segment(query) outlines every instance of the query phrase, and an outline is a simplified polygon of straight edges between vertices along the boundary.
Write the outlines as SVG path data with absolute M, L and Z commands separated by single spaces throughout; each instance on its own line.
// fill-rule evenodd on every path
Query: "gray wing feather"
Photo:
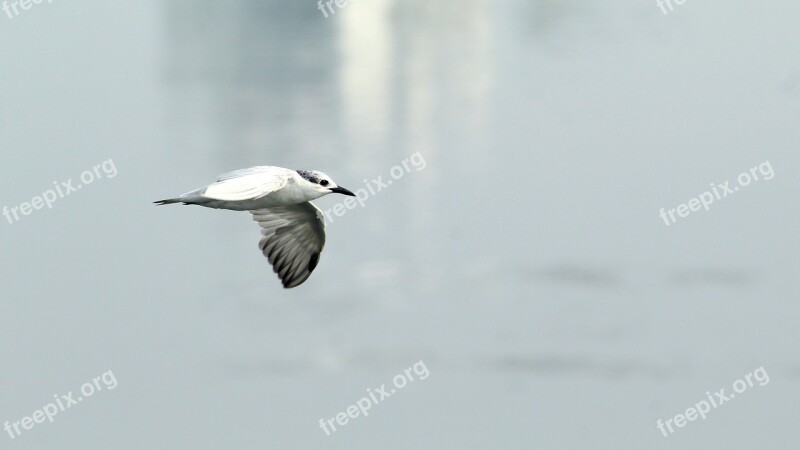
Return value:
M 249 211 L 262 228 L 263 237 L 259 243 L 259 247 L 281 280 L 285 288 L 292 288 L 298 286 L 308 279 L 316 266 L 325 243 L 325 227 L 322 212 L 308 201 L 297 205 L 273 207 L 266 209 Z

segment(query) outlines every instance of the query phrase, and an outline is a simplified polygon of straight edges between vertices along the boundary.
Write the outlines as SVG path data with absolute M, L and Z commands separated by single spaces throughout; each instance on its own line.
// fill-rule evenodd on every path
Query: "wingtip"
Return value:
M 282 284 L 284 289 L 289 289 L 297 287 L 301 285 L 307 281 L 310 275 L 310 272 L 306 274 L 298 274 L 294 277 L 288 277 L 284 279 L 281 279 Z

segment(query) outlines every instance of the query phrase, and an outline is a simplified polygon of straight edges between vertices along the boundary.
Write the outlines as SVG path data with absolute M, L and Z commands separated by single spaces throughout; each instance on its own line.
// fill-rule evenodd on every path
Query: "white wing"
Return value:
M 270 166 L 257 166 L 246 169 L 242 169 L 220 175 L 217 181 L 205 188 L 201 195 L 207 198 L 226 201 L 236 201 L 256 199 L 285 187 L 292 172 L 288 169 Z
M 262 228 L 263 237 L 258 245 L 282 281 L 285 288 L 291 288 L 300 285 L 309 277 L 316 266 L 325 243 L 325 229 L 323 216 L 321 211 L 308 201 L 295 205 L 274 207 L 267 209 L 250 211 L 254 218 Z

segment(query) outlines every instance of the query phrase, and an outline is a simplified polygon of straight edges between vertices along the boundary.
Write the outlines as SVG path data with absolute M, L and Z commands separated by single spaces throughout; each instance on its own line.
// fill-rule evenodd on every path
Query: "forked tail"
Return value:
M 171 199 L 167 199 L 154 202 L 154 204 L 159 205 L 164 205 L 169 204 L 180 203 L 189 204 L 187 203 L 186 203 L 182 200 L 178 198 L 173 198 Z

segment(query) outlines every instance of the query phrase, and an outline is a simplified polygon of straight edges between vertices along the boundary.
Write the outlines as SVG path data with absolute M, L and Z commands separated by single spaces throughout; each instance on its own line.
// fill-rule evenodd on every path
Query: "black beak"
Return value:
M 336 187 L 330 189 L 331 192 L 336 193 L 342 194 L 350 196 L 354 196 L 356 195 L 347 189 L 342 187 Z

